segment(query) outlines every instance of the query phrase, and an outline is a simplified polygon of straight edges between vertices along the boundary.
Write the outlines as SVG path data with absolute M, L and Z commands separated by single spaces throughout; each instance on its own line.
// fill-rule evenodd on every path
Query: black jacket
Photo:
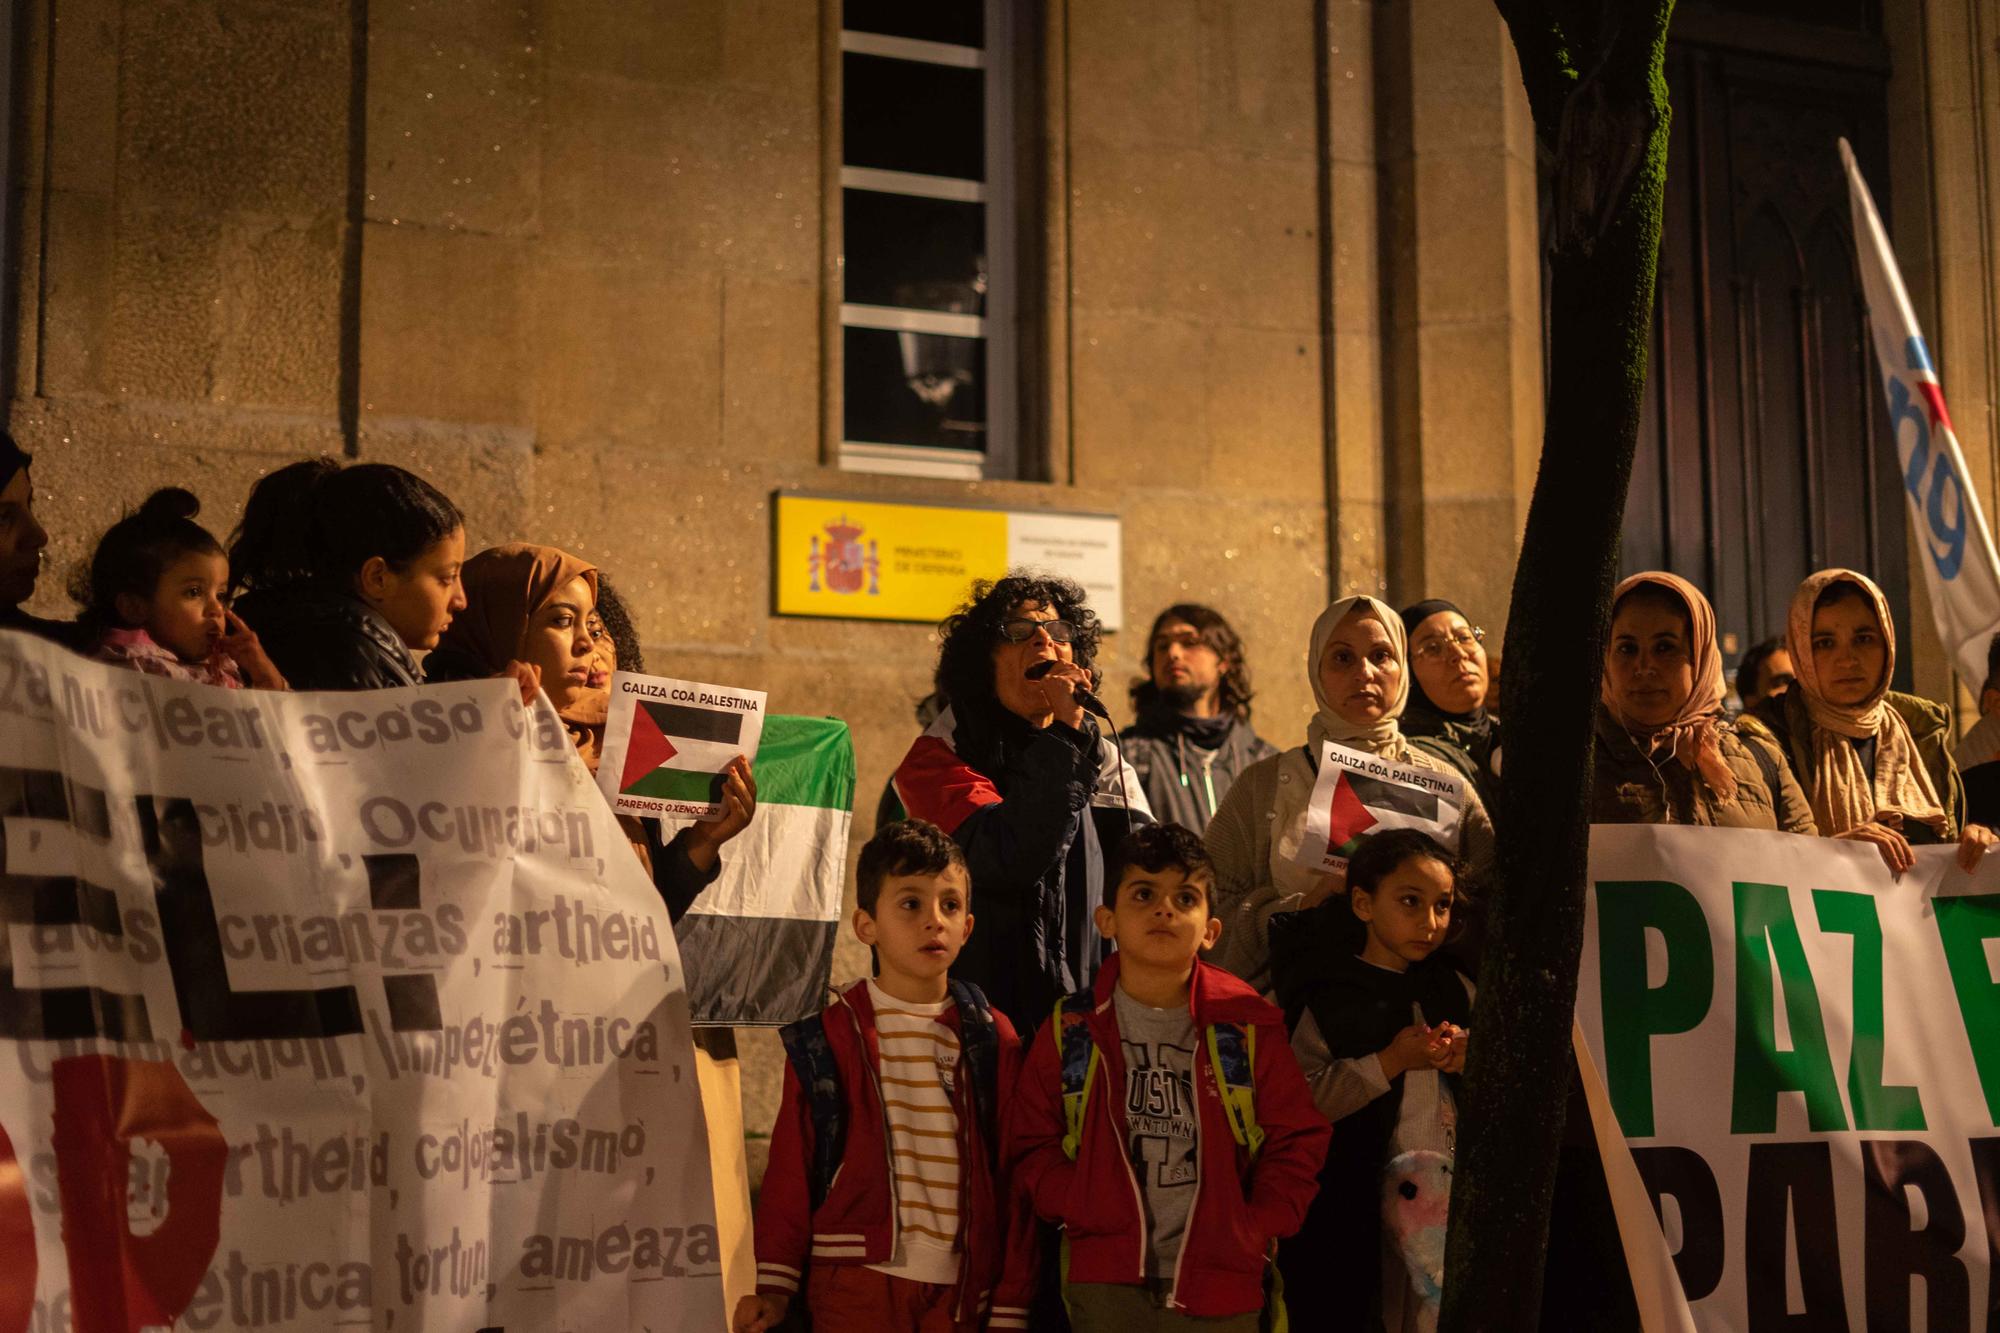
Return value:
M 256 632 L 267 653 L 293 691 L 338 691 L 404 687 L 422 684 L 426 679 L 413 654 L 383 618 L 349 593 L 324 584 L 307 583 L 252 591 L 237 600 L 234 610 Z
M 1055 999 L 1089 986 L 1109 947 L 1092 924 L 1093 909 L 1101 902 L 1108 851 L 1124 836 L 1128 823 L 1151 822 L 1142 800 L 1129 813 L 1120 806 L 1095 721 L 1086 715 L 1078 729 L 1057 722 L 1039 730 L 993 706 L 967 720 L 950 711 L 913 745 L 896 772 L 895 787 L 909 814 L 936 824 L 961 845 L 974 887 L 979 925 L 955 964 L 954 975 L 977 984 L 1024 1035 L 1049 1018 Z
M 1333 1059 L 1361 1059 L 1385 1049 L 1413 1021 L 1412 1004 L 1420 1007 L 1426 1023 L 1470 1027 L 1471 1003 L 1465 985 L 1447 957 L 1438 954 L 1398 974 L 1366 963 L 1353 953 L 1352 912 L 1345 897 L 1337 897 L 1309 911 L 1273 916 L 1270 930 L 1273 982 L 1290 1027 L 1309 1011 Z M 1280 1258 L 1288 1298 L 1296 1310 L 1331 1309 L 1341 1302 L 1354 1307 L 1358 1293 L 1374 1293 L 1373 1307 L 1380 1300 L 1382 1179 L 1391 1139 L 1397 1125 L 1405 1078 L 1399 1074 L 1384 1094 L 1336 1122 L 1316 1197 L 1299 1232 L 1281 1243 Z M 1456 1093 L 1460 1076 L 1444 1075 Z
M 1211 719 L 1189 719 L 1164 704 L 1150 705 L 1120 736 L 1125 759 L 1134 767 L 1154 816 L 1162 822 L 1177 823 L 1201 834 L 1238 775 L 1251 764 L 1278 752 L 1276 748 L 1256 735 L 1249 724 L 1228 716 Z
M 87 653 L 93 646 L 84 641 L 88 635 L 85 627 L 76 622 L 47 620 L 22 611 L 18 607 L 0 608 L 0 629 L 23 632 L 79 653 Z

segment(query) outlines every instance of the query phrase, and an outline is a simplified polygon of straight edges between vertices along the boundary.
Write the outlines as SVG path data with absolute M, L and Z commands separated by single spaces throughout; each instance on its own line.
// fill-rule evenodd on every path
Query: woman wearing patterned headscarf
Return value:
M 1335 602 L 1314 622 L 1305 665 L 1317 707 L 1304 744 L 1252 765 L 1237 779 L 1204 835 L 1215 867 L 1214 911 L 1225 923 L 1212 959 L 1262 989 L 1270 982 L 1269 919 L 1274 913 L 1310 908 L 1344 886 L 1344 879 L 1297 862 L 1323 742 L 1464 779 L 1450 763 L 1411 745 L 1398 724 L 1411 692 L 1404 627 L 1397 613 L 1373 597 L 1357 596 Z M 1467 783 L 1456 848 L 1447 848 L 1467 864 L 1465 878 L 1477 884 L 1493 860 L 1493 829 L 1476 791 Z
M 1739 735 L 1724 713 L 1725 686 L 1712 606 L 1698 588 L 1673 574 L 1654 571 L 1626 578 L 1614 592 L 1612 625 L 1595 724 L 1597 743 L 1591 798 L 1592 823 L 1653 823 L 1751 828 L 1813 834 L 1816 830 L 1811 810 L 1776 746 L 1764 737 Z
M 1964 824 L 1963 786 L 1948 748 L 1950 717 L 1943 705 L 1889 689 L 1895 663 L 1895 626 L 1885 597 L 1871 579 L 1850 569 L 1825 569 L 1810 576 L 1797 588 L 1788 615 L 1787 640 L 1797 679 L 1794 689 L 1759 706 L 1757 717 L 1773 731 L 1809 800 L 1820 834 L 1875 843 L 1891 870 L 1899 873 L 1913 864 L 1912 846 L 1957 842 L 1960 866 L 1969 872 L 1996 839 L 1990 828 Z

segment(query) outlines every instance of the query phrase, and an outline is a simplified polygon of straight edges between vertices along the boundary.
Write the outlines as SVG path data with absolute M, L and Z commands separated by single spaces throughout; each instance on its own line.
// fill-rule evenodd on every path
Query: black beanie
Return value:
M 1400 615 L 1406 634 L 1406 642 L 1414 637 L 1417 628 L 1422 622 L 1439 613 L 1451 612 L 1463 615 L 1461 609 L 1450 601 L 1439 599 L 1425 599 L 1403 609 Z

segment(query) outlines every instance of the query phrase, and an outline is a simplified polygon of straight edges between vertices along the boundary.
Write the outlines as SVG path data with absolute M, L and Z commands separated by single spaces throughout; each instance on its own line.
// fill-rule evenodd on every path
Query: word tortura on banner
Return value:
M 619 686 L 627 694 L 745 712 L 759 711 L 760 703 L 757 699 L 726 693 L 713 693 L 682 688 L 666 688 L 640 680 L 622 678 Z

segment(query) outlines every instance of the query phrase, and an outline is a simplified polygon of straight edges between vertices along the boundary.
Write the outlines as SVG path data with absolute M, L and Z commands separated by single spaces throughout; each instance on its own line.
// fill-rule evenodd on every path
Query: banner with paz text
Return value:
M 1623 1224 L 1657 1214 L 1696 1329 L 1745 1333 L 1768 1329 L 1924 1329 L 1948 1333 L 1990 1328 L 1994 1248 L 2000 1235 L 2000 855 L 1967 877 L 1946 848 L 1918 848 L 1915 869 L 1893 878 L 1869 844 L 1743 830 L 1601 825 L 1592 830 L 1585 939 L 1578 993 L 1578 1022 L 1638 1171 L 1637 1206 L 1619 1208 Z
M 545 697 L 526 710 L 507 681 L 335 694 L 222 690 L 95 664 L 15 632 L 0 636 L 0 1329 L 139 1333 L 146 1328 L 545 1333 L 616 1329 L 711 1330 L 724 1324 L 719 1243 L 679 953 L 663 905 Z

